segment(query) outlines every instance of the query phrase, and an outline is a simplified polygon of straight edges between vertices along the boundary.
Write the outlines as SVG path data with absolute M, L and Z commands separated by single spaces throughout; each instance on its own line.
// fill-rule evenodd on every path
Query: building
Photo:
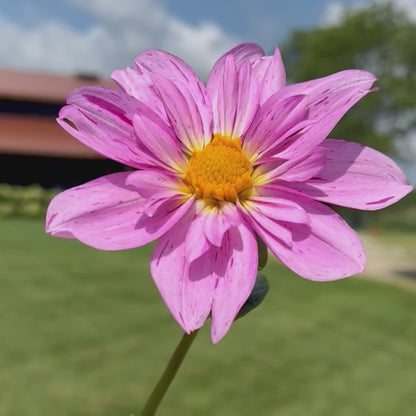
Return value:
M 37 183 L 47 188 L 56 186 L 67 187 L 76 185 L 106 174 L 122 170 L 122 166 L 115 162 L 104 158 L 75 139 L 64 131 L 55 121 L 60 108 L 65 104 L 67 94 L 76 88 L 85 85 L 96 85 L 110 87 L 115 87 L 114 82 L 101 80 L 88 76 L 66 76 L 47 74 L 23 72 L 12 70 L 0 70 L 0 183 L 6 183 L 14 185 L 27 185 Z

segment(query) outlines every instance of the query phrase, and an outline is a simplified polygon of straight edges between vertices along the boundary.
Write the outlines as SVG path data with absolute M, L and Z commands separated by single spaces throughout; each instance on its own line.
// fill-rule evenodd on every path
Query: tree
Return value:
M 293 32 L 282 48 L 282 52 L 290 82 L 298 82 L 320 77 L 342 70 L 352 68 L 369 70 L 379 79 L 375 86 L 380 87 L 380 92 L 370 94 L 350 110 L 347 117 L 341 121 L 331 134 L 332 137 L 356 140 L 384 152 L 393 152 L 395 148 L 392 142 L 393 137 L 399 140 L 416 129 L 416 49 L 415 45 L 416 33 L 416 24 L 394 7 L 392 2 L 381 3 L 375 2 L 365 9 L 346 9 L 339 24 L 310 30 L 298 30 Z

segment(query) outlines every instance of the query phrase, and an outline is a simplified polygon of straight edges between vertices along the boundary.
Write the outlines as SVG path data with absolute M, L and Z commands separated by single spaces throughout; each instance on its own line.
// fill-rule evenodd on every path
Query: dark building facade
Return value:
M 76 88 L 85 85 L 96 85 L 110 87 L 115 87 L 111 81 L 100 80 L 89 77 L 62 76 L 47 74 L 21 72 L 9 70 L 0 70 L 0 183 L 5 183 L 13 185 L 22 185 L 39 184 L 47 188 L 59 186 L 65 188 L 80 184 L 87 181 L 106 174 L 122 170 L 124 166 L 104 158 L 69 135 L 55 122 L 60 109 L 65 103 L 67 94 Z

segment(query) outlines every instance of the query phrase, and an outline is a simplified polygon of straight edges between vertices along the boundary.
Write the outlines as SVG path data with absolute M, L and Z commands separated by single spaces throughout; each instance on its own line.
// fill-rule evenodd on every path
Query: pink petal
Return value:
M 185 156 L 180 147 L 180 143 L 175 136 L 171 128 L 165 122 L 149 109 L 147 112 L 135 115 L 133 119 L 134 130 L 141 149 L 149 154 L 148 163 L 154 164 L 159 167 L 175 172 L 185 172 L 187 164 Z
M 139 195 L 145 199 L 152 199 L 169 198 L 176 196 L 183 195 L 183 193 L 179 191 L 179 179 L 175 177 L 167 175 L 160 171 L 152 170 L 146 169 L 148 170 L 143 170 L 131 172 L 125 183 L 134 187 L 137 191 Z
M 257 272 L 258 260 L 258 252 L 256 239 L 254 233 L 242 222 L 238 227 L 231 227 L 225 235 L 222 246 L 211 251 L 211 261 L 215 262 L 214 276 L 217 276 L 217 285 L 215 289 L 215 295 L 212 305 L 212 315 L 211 338 L 214 343 L 218 342 L 226 333 L 229 329 L 239 311 L 249 296 L 254 286 Z
M 252 64 L 265 54 L 263 50 L 260 46 L 253 43 L 243 43 L 233 48 L 220 57 L 214 65 L 208 78 L 207 87 L 208 92 L 211 98 L 212 106 L 215 110 L 214 117 L 214 125 L 213 127 L 214 133 L 219 133 L 231 136 L 234 124 L 236 110 L 238 90 L 238 83 L 237 74 L 240 67 L 244 64 Z M 249 83 L 250 86 L 255 82 L 251 80 Z M 240 81 L 244 84 L 244 79 Z M 245 89 L 249 91 L 250 87 Z
M 46 231 L 55 236 L 67 238 L 75 238 L 88 245 L 103 250 L 121 250 L 140 246 L 149 243 L 171 228 L 176 222 L 189 208 L 193 200 L 183 203 L 176 200 L 166 200 L 165 204 L 160 207 L 152 218 L 142 213 L 146 200 L 140 197 L 136 189 L 127 183 L 133 172 L 124 172 L 109 175 L 68 190 L 61 193 L 53 199 L 48 208 L 46 227 Z
M 159 50 L 148 50 L 138 55 L 135 60 L 136 69 L 140 73 L 147 75 L 155 74 L 170 80 L 180 89 L 186 88 L 194 100 L 202 110 L 211 108 L 205 92 L 205 87 L 191 67 L 179 58 L 167 52 Z
M 215 110 L 214 115 L 214 124 L 213 129 L 214 133 L 219 133 L 235 137 L 240 137 L 248 126 L 249 120 L 252 116 L 252 112 L 257 106 L 260 92 L 259 83 L 254 76 L 248 73 L 252 72 L 249 68 L 264 55 L 264 51 L 260 46 L 250 43 L 243 43 L 233 48 L 218 59 L 214 65 L 209 76 L 207 84 L 207 89 L 212 101 L 212 106 Z M 241 102 L 240 109 L 240 115 L 237 120 L 236 117 L 239 95 L 247 99 L 246 103 L 248 108 Z M 236 119 L 238 123 L 234 132 L 233 132 Z M 255 99 L 247 100 L 254 95 Z M 247 67 L 240 72 L 242 66 Z M 262 68 L 259 68 L 259 74 Z M 245 109 L 245 116 L 243 113 Z
M 197 101 L 195 98 L 197 91 L 191 91 L 184 85 L 176 84 L 169 79 L 152 74 L 152 78 L 154 85 L 162 99 L 170 123 L 176 135 L 187 149 L 191 152 L 197 149 L 201 149 L 211 140 L 212 136 L 211 128 L 212 116 L 210 102 L 203 89 L 199 90 L 200 95 Z
M 193 122 L 192 126 L 198 136 L 190 138 L 192 143 L 199 138 L 198 149 L 210 142 L 211 136 L 212 106 L 204 86 L 190 66 L 177 57 L 166 52 L 158 50 L 148 50 L 138 55 L 135 60 L 136 70 L 150 77 L 161 97 L 171 122 L 176 126 L 176 118 L 181 117 L 181 113 L 177 111 L 175 99 L 186 102 L 178 105 L 184 105 L 192 111 Z M 185 136 L 185 144 L 189 144 L 186 140 L 187 135 L 185 131 L 178 131 L 178 137 L 182 139 Z M 161 79 L 169 80 L 171 82 L 163 82 Z
M 360 273 L 365 269 L 365 257 L 362 245 L 357 235 L 336 213 L 326 206 L 304 197 L 293 195 L 297 202 L 302 205 L 309 217 L 309 224 L 297 224 L 289 222 L 280 222 L 292 235 L 292 245 L 288 246 L 282 243 L 278 235 L 274 234 L 264 226 L 260 227 L 256 222 L 252 222 L 254 228 L 262 240 L 278 259 L 293 271 L 306 279 L 318 281 L 334 280 Z
M 189 210 L 187 214 L 167 233 L 159 239 L 152 254 L 151 265 L 151 273 L 161 295 L 175 319 L 188 334 L 201 327 L 210 313 L 215 283 L 215 278 L 208 273 L 204 274 L 204 270 L 199 268 L 197 276 L 192 270 L 190 273 L 186 248 L 188 235 L 192 229 L 196 214 L 194 210 Z M 195 234 L 190 240 L 194 240 Z M 197 228 L 202 232 L 201 227 Z
M 284 197 L 287 194 L 280 196 L 278 191 L 269 193 L 267 189 L 265 190 L 259 190 L 259 195 L 254 196 L 249 198 L 249 206 L 257 211 L 264 216 L 277 221 L 281 221 L 299 223 L 307 224 L 309 222 L 309 218 L 302 206 L 295 201 Z
M 202 255 L 209 250 L 211 246 L 205 235 L 204 230 L 205 223 L 206 217 L 203 211 L 203 202 L 197 201 L 197 214 L 192 221 L 192 226 L 189 227 L 189 231 L 186 235 L 185 246 L 185 256 L 189 265 L 191 263 Z
M 218 68 L 216 72 L 211 72 L 207 84 L 207 90 L 211 100 L 214 111 L 213 116 L 213 132 L 232 137 L 232 133 L 234 125 L 238 93 L 238 75 L 235 61 L 231 55 L 228 55 L 224 61 L 222 66 Z
M 238 225 L 241 221 L 235 205 L 231 203 L 224 202 L 220 207 L 209 207 L 205 208 L 203 213 L 204 221 L 204 226 L 203 228 L 206 239 L 213 245 L 218 247 L 221 246 L 224 234 L 232 225 Z
M 381 209 L 394 203 L 410 192 L 412 188 L 407 182 L 405 176 L 398 166 L 388 157 L 377 151 L 359 144 L 342 140 L 326 139 L 321 146 L 326 149 L 327 162 L 317 176 L 304 183 L 293 184 L 294 188 L 307 195 L 321 201 L 358 209 L 369 210 Z
M 263 230 L 268 232 L 275 236 L 284 244 L 289 247 L 293 246 L 292 245 L 292 234 L 280 221 L 268 216 L 260 209 L 255 205 L 250 203 L 246 205 L 239 205 L 240 208 L 244 214 L 244 218 L 250 223 L 256 232 L 261 236 L 259 230 Z
M 271 56 L 264 56 L 260 58 L 253 63 L 253 68 L 255 73 L 261 84 L 261 91 L 260 104 L 262 104 L 275 93 L 285 86 L 286 79 L 284 66 L 281 57 L 279 49 L 276 47 L 274 54 Z
M 368 72 L 360 70 L 344 70 L 325 77 L 288 86 L 279 92 L 281 98 L 300 94 L 309 96 L 308 106 L 310 114 L 310 118 L 316 119 L 320 119 L 327 115 L 330 115 L 334 109 L 338 109 L 339 105 L 344 106 L 344 113 L 355 103 L 369 92 L 369 89 L 376 80 L 375 76 Z
M 55 236 L 69 238 L 76 238 L 88 245 L 103 249 L 114 250 L 128 248 L 137 246 L 138 232 L 135 228 L 144 201 L 133 187 L 127 185 L 126 182 L 131 173 L 116 173 L 92 181 L 80 186 L 65 191 L 56 196 L 49 205 L 46 222 L 46 231 Z
M 326 153 L 327 155 L 326 149 L 319 147 L 321 148 L 316 148 L 308 155 L 301 160 L 289 161 L 281 165 L 278 172 L 273 172 L 278 176 L 280 180 L 291 182 L 296 181 L 305 181 L 319 174 L 325 165 L 327 158 Z
M 153 241 L 161 236 L 171 229 L 184 215 L 188 210 L 194 206 L 195 202 L 193 198 L 191 198 L 185 201 L 183 197 L 172 197 L 164 200 L 160 199 L 155 210 L 149 216 L 143 209 L 143 214 L 139 218 L 136 225 L 136 229 L 140 229 L 144 243 Z
M 187 333 L 192 332 L 202 326 L 212 310 L 212 342 L 218 342 L 228 330 L 241 307 L 247 299 L 254 285 L 257 269 L 257 242 L 252 232 L 242 223 L 235 227 L 231 227 L 225 234 L 221 247 L 210 246 L 208 250 L 200 242 L 203 238 L 202 215 L 198 214 L 196 210 L 189 210 L 185 216 L 167 233 L 159 239 L 152 255 L 151 266 L 151 272 L 162 297 L 176 320 Z M 201 250 L 201 255 L 195 255 L 195 251 L 190 247 L 196 243 Z M 187 254 L 192 254 L 192 259 L 188 258 Z
M 262 158 L 263 154 L 267 154 L 277 146 L 287 135 L 294 127 L 298 131 L 300 122 L 305 119 L 307 114 L 306 107 L 306 97 L 302 95 L 296 95 L 281 100 L 278 95 L 274 95 L 261 107 L 255 116 L 253 121 L 243 137 L 244 149 L 249 158 L 253 159 L 258 163 L 262 163 L 264 158 Z
M 228 56 L 232 56 L 238 68 L 244 63 L 247 62 L 250 64 L 253 64 L 257 61 L 264 55 L 264 51 L 259 45 L 252 43 L 241 43 L 230 50 L 223 55 L 217 60 L 212 69 L 210 76 L 212 83 L 216 78 L 217 80 L 222 76 L 217 73 L 223 71 L 224 63 Z M 259 74 L 261 71 L 259 68 Z
M 257 169 L 257 174 L 262 182 L 284 181 L 291 182 L 304 182 L 319 174 L 325 165 L 326 161 L 326 156 L 327 150 L 322 147 L 314 148 L 310 154 L 301 159 L 290 160 L 284 161 L 276 159 L 276 161 L 268 163 L 265 163 Z M 274 160 L 271 157 L 270 160 Z
M 259 83 L 248 62 L 242 63 L 238 68 L 232 54 L 226 56 L 222 63 L 218 62 L 215 71 L 211 73 L 207 85 L 207 90 L 211 98 L 212 104 L 214 110 L 213 117 L 213 131 L 233 138 L 241 136 L 249 126 L 257 110 L 260 91 Z
M 153 88 L 153 84 L 148 73 L 141 73 L 135 69 L 127 67 L 126 70 L 114 70 L 110 77 L 129 95 L 144 104 L 158 115 L 165 121 L 167 121 L 167 117 L 164 108 L 163 104 L 160 98 Z
M 137 101 L 120 91 L 96 87 L 87 87 L 76 90 L 68 96 L 68 105 L 62 108 L 59 114 L 58 123 L 70 134 L 89 147 L 105 156 L 124 164 L 137 168 L 141 166 L 141 160 L 134 135 L 132 124 L 132 119 L 137 109 Z
M 246 131 L 254 117 L 259 105 L 259 99 L 261 90 L 257 79 L 253 74 L 252 70 L 248 63 L 243 63 L 238 71 L 238 94 L 236 104 L 236 108 L 233 126 L 231 134 L 231 137 L 241 137 Z
M 369 92 L 371 87 L 375 80 L 374 76 L 368 72 L 355 70 L 349 70 L 336 73 L 327 77 L 286 87 L 275 94 L 282 99 L 295 95 L 304 94 L 307 98 L 308 119 L 316 121 L 298 134 L 288 138 L 282 142 L 276 150 L 276 155 L 282 158 L 293 159 L 301 158 L 322 142 L 328 135 L 346 112 L 358 101 Z

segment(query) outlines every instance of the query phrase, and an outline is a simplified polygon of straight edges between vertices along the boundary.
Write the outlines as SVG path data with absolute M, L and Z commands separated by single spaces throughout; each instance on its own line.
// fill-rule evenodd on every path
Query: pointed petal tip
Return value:
M 327 151 L 327 160 L 325 166 L 319 173 L 318 177 L 312 178 L 303 183 L 292 183 L 292 187 L 304 194 L 326 203 L 369 211 L 379 210 L 395 203 L 411 192 L 413 188 L 407 181 L 405 175 L 398 165 L 389 157 L 371 148 L 356 143 L 338 139 L 326 139 L 322 145 Z
M 339 76 L 346 78 L 344 79 L 349 79 L 352 81 L 359 81 L 357 80 L 366 81 L 376 81 L 377 77 L 373 74 L 365 70 L 355 69 L 345 69 L 347 70 L 338 71 L 340 72 L 330 75 L 329 77 L 338 75 Z
M 53 221 L 57 214 L 56 213 L 52 213 L 48 206 L 47 214 L 46 212 L 45 228 L 45 232 L 48 233 L 52 233 L 53 231 Z
M 253 42 L 242 42 L 234 47 L 227 51 L 223 56 L 230 54 L 232 54 L 236 56 L 237 57 L 250 56 L 250 57 L 259 55 L 263 56 L 265 53 L 263 48 L 259 45 Z
M 221 322 L 221 324 L 213 322 L 211 324 L 211 329 L 210 334 L 211 340 L 213 344 L 216 344 L 223 339 L 230 329 L 234 320 L 234 316 L 232 319 L 226 322 Z
M 211 340 L 213 344 L 217 344 L 225 335 L 225 333 L 223 334 L 219 334 L 214 331 L 211 328 Z

